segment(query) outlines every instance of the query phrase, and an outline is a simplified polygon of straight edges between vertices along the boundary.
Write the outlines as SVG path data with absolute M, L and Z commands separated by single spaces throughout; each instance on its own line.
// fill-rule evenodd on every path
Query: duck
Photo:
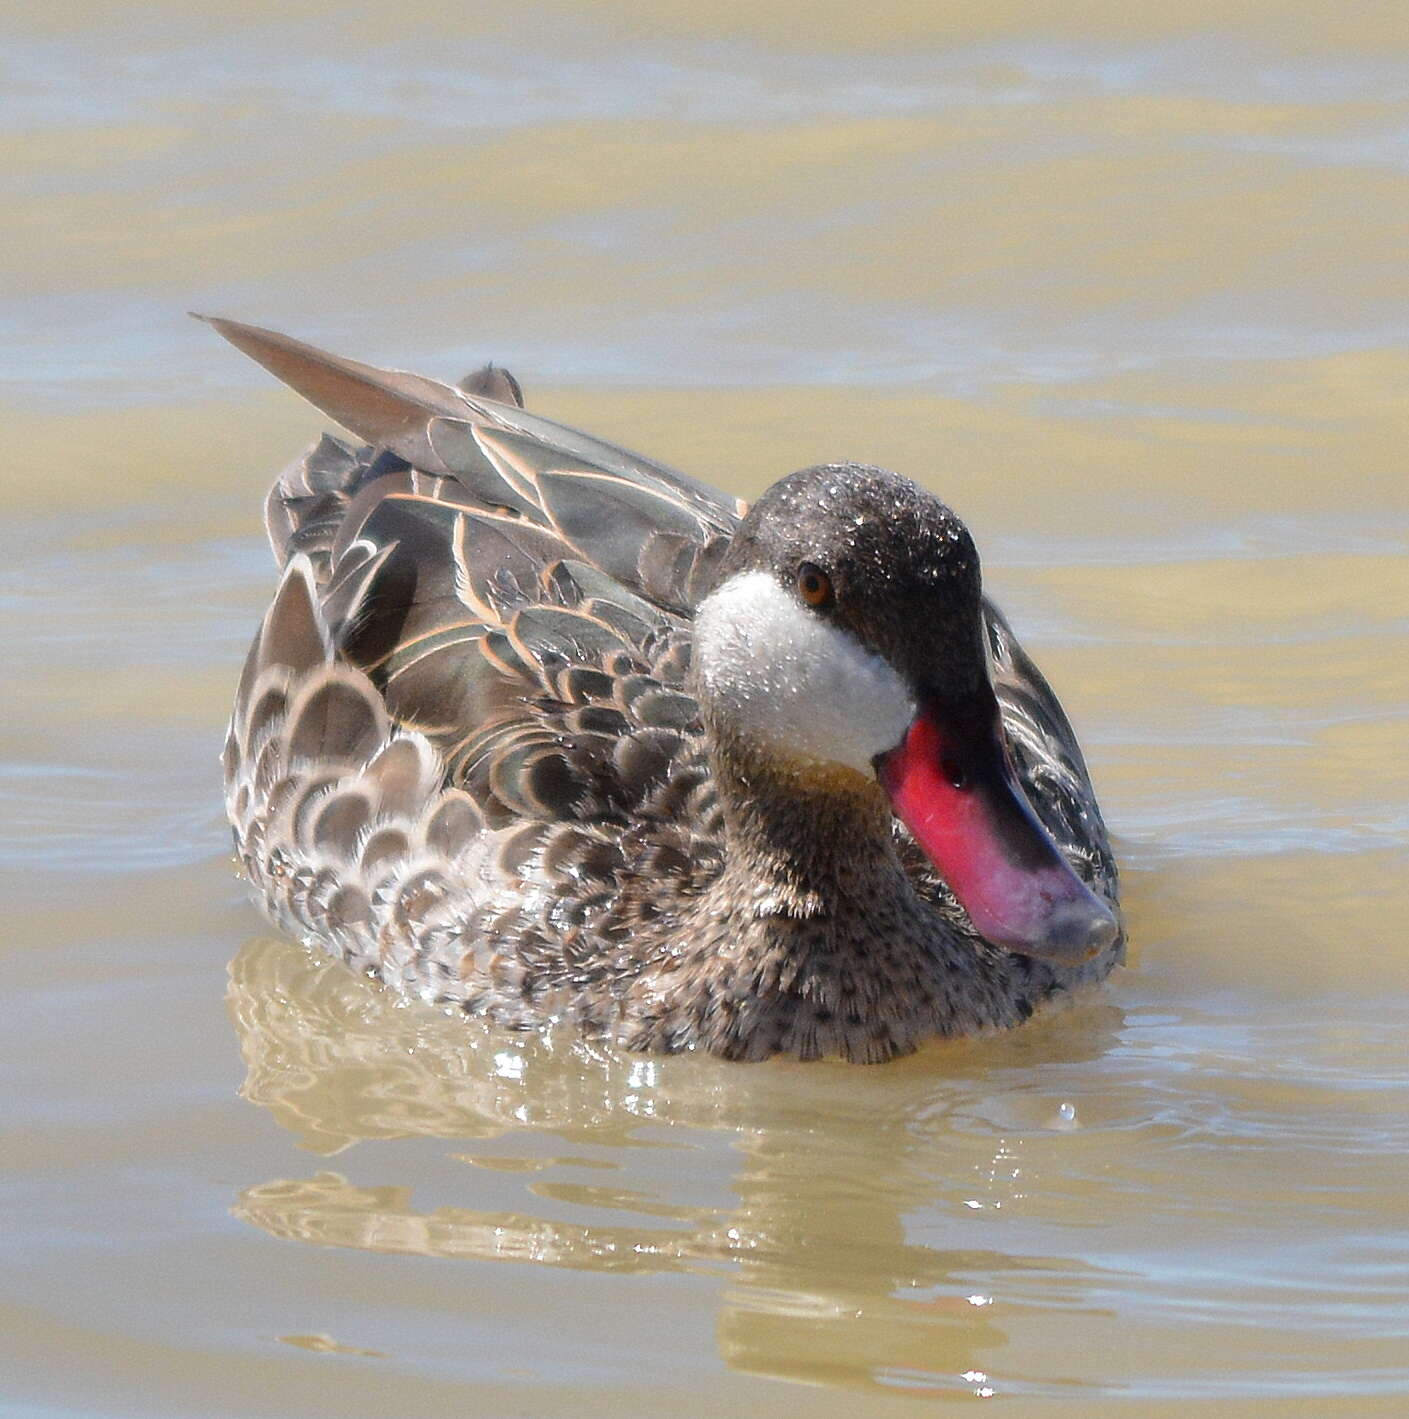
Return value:
M 1061 703 L 982 588 L 980 557 L 966 524 L 933 493 L 894 471 L 844 461 L 785 475 L 749 506 L 696 479 L 527 410 L 519 381 L 493 364 L 454 385 L 333 355 L 283 334 L 223 318 L 199 317 L 354 437 L 325 436 L 279 475 L 265 503 L 265 526 L 282 576 L 245 661 L 223 750 L 225 794 L 239 868 L 274 924 L 398 992 L 514 1030 L 572 1029 L 630 1051 L 884 1062 L 933 1041 L 1017 1027 L 1045 1003 L 1105 977 L 1125 954 L 1117 868 L 1085 760 Z

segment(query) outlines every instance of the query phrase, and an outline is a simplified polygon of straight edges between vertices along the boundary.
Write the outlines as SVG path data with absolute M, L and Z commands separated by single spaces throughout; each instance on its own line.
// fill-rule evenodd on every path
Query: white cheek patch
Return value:
M 874 757 L 897 746 L 917 711 L 905 681 L 888 663 L 849 634 L 808 609 L 765 572 L 747 572 L 731 578 L 700 605 L 696 614 L 694 659 L 704 686 L 718 713 L 746 737 L 791 755 L 842 764 L 869 775 Z

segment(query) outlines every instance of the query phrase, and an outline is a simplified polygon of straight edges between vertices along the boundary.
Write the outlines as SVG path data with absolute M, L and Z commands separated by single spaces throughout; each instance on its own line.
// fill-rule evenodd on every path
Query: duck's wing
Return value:
M 277 333 L 225 320 L 210 321 L 220 333 L 368 444 L 363 449 L 326 437 L 277 481 L 266 510 L 270 536 L 281 562 L 299 552 L 309 555 L 324 615 L 339 656 L 371 677 L 395 723 L 424 733 L 445 756 L 450 777 L 463 777 L 486 758 L 485 726 L 524 716 L 523 702 L 573 688 L 580 703 L 581 680 L 555 685 L 563 671 L 614 667 L 617 694 L 641 688 L 633 677 L 656 669 L 670 677 L 688 645 L 681 628 L 706 590 L 742 511 L 733 500 L 689 477 L 484 393 L 487 389 L 518 399 L 517 383 L 492 367 L 460 387 L 342 359 Z
M 224 749 L 227 807 L 242 864 L 276 920 L 292 933 L 329 943 L 352 963 L 412 992 L 471 1005 L 482 998 L 536 1000 L 588 971 L 624 970 L 652 889 L 668 902 L 686 900 L 719 870 L 717 803 L 698 736 L 695 701 L 681 689 L 689 644 L 669 629 L 597 617 L 582 602 L 569 607 L 571 571 L 560 563 L 552 579 L 562 598 L 513 612 L 463 651 L 467 668 L 482 651 L 499 684 L 496 705 L 465 737 L 427 734 L 396 715 L 379 685 L 338 646 L 308 556 L 292 556 L 246 661 Z
M 591 565 L 668 611 L 680 614 L 692 611 L 746 506 L 692 477 L 519 407 L 517 382 L 492 367 L 460 388 L 407 372 L 383 370 L 331 354 L 276 332 L 219 318 L 202 317 L 229 341 L 384 456 L 370 461 L 355 491 L 377 474 L 412 469 L 435 479 L 426 495 L 437 501 L 528 523 L 559 541 L 562 553 Z M 348 450 L 329 445 L 308 463 L 303 484 L 285 474 L 286 491 L 298 497 L 321 493 L 345 479 Z M 340 540 L 344 548 L 360 534 L 355 523 Z M 281 522 L 271 521 L 271 536 L 288 531 Z M 508 393 L 514 402 L 488 396 Z
M 285 576 L 249 656 L 226 746 L 227 797 L 246 869 L 290 928 L 334 939 L 350 960 L 424 982 L 446 968 L 464 993 L 473 979 L 435 945 L 442 933 L 463 941 L 513 939 L 515 960 L 526 969 L 543 942 L 540 982 L 573 968 L 562 944 L 590 920 L 599 936 L 630 935 L 621 881 L 661 882 L 683 897 L 718 869 L 715 805 L 699 732 L 697 704 L 686 688 L 690 641 L 687 622 L 739 515 L 728 500 L 691 480 L 486 395 L 486 387 L 516 400 L 518 386 L 500 371 L 483 371 L 463 389 L 346 362 L 271 333 L 219 321 L 218 329 L 364 439 L 364 447 L 326 437 L 277 480 L 266 517 Z M 497 911 L 508 901 L 513 922 L 471 924 L 466 913 Z

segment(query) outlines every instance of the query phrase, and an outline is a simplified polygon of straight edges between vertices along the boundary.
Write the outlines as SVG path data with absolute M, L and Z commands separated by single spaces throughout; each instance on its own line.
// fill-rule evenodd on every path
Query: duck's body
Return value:
M 351 364 L 254 328 L 216 321 L 221 332 L 366 440 L 361 448 L 326 438 L 274 485 L 266 518 L 284 580 L 249 655 L 226 746 L 227 801 L 242 865 L 276 922 L 406 992 L 527 1028 L 565 1017 L 633 1048 L 886 1059 L 927 1038 L 1017 1024 L 1051 993 L 1104 975 L 1119 957 L 1115 867 L 1081 754 L 1058 703 L 993 606 L 980 601 L 973 545 L 949 511 L 896 475 L 847 465 L 793 475 L 751 513 L 706 486 L 521 410 L 514 381 L 490 369 L 463 390 Z M 1003 858 L 994 877 L 984 848 L 952 860 L 960 894 L 998 946 L 983 938 L 931 863 L 946 831 L 917 797 L 929 783 L 915 747 L 930 704 L 943 724 L 961 723 L 977 789 L 945 758 L 957 812 L 991 816 Z M 972 706 L 991 702 L 990 675 L 1012 764 L 1042 829 L 982 777 L 991 769 Z M 834 554 L 821 603 L 791 585 L 808 537 Z M 915 822 L 924 851 L 891 809 Z

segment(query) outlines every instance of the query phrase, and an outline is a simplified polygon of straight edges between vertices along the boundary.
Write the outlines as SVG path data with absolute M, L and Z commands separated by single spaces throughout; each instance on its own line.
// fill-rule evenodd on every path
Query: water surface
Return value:
M 0 614 L 7 654 L 0 745 L 4 1112 L 0 1112 L 0 1410 L 38 1415 L 773 1414 L 787 1404 L 838 1417 L 993 1397 L 1024 1413 L 1400 1414 L 1409 1388 L 1409 1060 L 1409 494 L 1402 454 L 1409 441 L 1409 43 L 1400 24 L 1334 5 L 1182 6 L 1178 21 L 1097 3 L 1065 27 L 1040 5 L 813 7 L 805 16 L 740 5 L 320 6 L 74 3 L 3 21 L 0 373 L 6 435 Z M 272 581 L 257 508 L 270 478 L 323 424 L 180 312 L 189 307 L 272 323 L 357 356 L 452 378 L 490 357 L 516 369 L 534 405 L 749 495 L 788 469 L 839 456 L 886 463 L 924 480 L 967 517 L 985 553 L 988 580 L 1080 726 L 1125 869 L 1133 958 L 1105 989 L 1006 1037 L 941 1045 L 879 1069 L 637 1058 L 563 1036 L 525 1041 L 413 1007 L 269 934 L 232 875 L 215 758 L 238 664 Z

